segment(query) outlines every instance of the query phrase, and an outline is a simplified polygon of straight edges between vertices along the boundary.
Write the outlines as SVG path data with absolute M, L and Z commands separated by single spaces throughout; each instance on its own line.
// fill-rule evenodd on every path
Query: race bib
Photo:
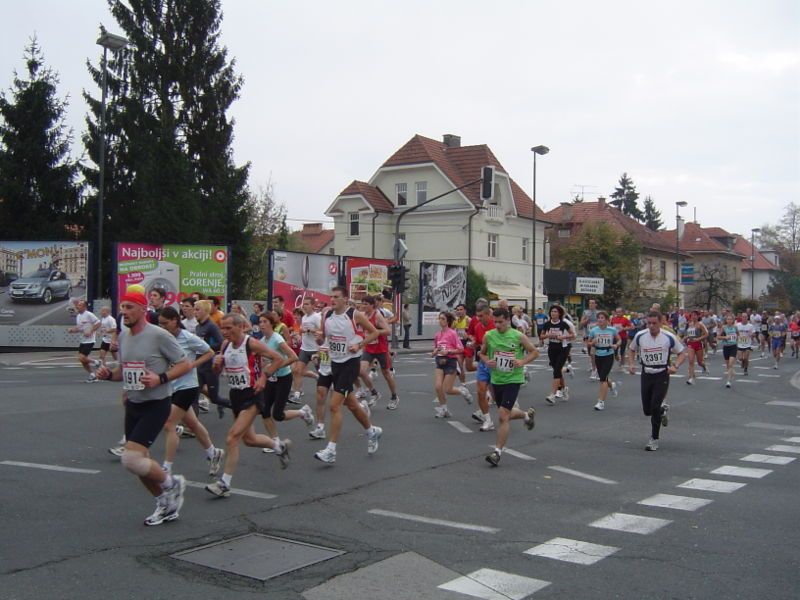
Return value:
M 124 390 L 133 391 L 140 391 L 145 389 L 145 386 L 141 379 L 145 374 L 146 370 L 144 361 L 130 361 L 128 362 L 123 362 L 122 368 L 123 388 Z
M 667 363 L 667 357 L 664 349 L 642 349 L 641 356 L 643 364 L 648 367 L 664 367 Z
M 751 341 L 750 336 L 744 335 L 739 335 L 737 341 L 738 346 L 743 347 L 748 347 L 751 345 Z
M 494 359 L 496 362 L 496 367 L 499 372 L 510 372 L 515 369 L 514 362 L 516 358 L 515 354 L 511 352 L 495 352 Z
M 320 349 L 318 355 L 320 366 L 330 366 L 330 356 L 328 351 Z
M 329 339 L 329 346 L 330 356 L 333 358 L 342 358 L 346 357 L 348 353 L 347 346 L 347 341 L 345 337 L 341 336 L 331 336 Z
M 245 367 L 232 367 L 226 368 L 225 372 L 227 377 L 229 388 L 241 390 L 249 387 L 248 375 L 244 368 Z
M 613 336 L 609 334 L 598 334 L 595 339 L 595 345 L 599 347 L 606 348 L 613 346 Z

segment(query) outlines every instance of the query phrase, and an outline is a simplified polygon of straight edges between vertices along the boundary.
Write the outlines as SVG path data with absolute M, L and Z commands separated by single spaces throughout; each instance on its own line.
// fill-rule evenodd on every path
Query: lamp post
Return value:
M 532 199 L 533 207 L 532 211 L 531 262 L 531 279 L 532 301 L 530 316 L 534 317 L 537 306 L 536 291 L 536 208 L 537 204 L 536 195 L 536 159 L 537 155 L 546 155 L 549 151 L 549 147 L 542 145 L 531 147 L 533 154 L 533 186 Z
M 680 220 L 679 209 L 688 205 L 687 201 L 676 201 L 676 252 L 675 261 L 676 283 L 676 291 L 677 307 L 679 310 L 681 306 L 680 295 L 680 281 L 681 277 L 679 260 L 680 262 L 680 252 L 679 248 L 680 238 Z
M 99 150 L 99 173 L 97 219 L 97 275 L 96 292 L 98 297 L 103 294 L 102 264 L 103 246 L 104 200 L 105 161 L 106 141 L 105 121 L 106 117 L 107 83 L 107 56 L 108 50 L 115 51 L 125 48 L 128 44 L 128 40 L 121 36 L 109 33 L 101 25 L 100 30 L 101 34 L 96 43 L 103 47 L 102 72 L 102 89 Z
M 752 228 L 751 231 L 751 290 L 751 300 L 754 300 L 754 292 L 755 264 L 755 255 L 756 249 L 754 243 L 754 238 L 756 233 L 760 233 L 761 229 L 759 228 Z

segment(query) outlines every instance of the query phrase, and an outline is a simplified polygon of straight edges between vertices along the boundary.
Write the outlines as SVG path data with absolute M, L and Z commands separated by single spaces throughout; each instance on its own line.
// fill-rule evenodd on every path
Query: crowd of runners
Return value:
M 335 464 L 345 406 L 365 432 L 368 455 L 378 452 L 383 429 L 373 423 L 373 409 L 383 399 L 374 382 L 382 376 L 390 393 L 385 407 L 394 412 L 400 405 L 389 341 L 392 325 L 400 321 L 382 295 L 351 300 L 345 287 L 332 288 L 329 305 L 307 297 L 300 308 L 289 311 L 280 296 L 273 298 L 272 311 L 257 302 L 251 315 L 235 304 L 226 315 L 217 302 L 198 294 L 185 298 L 178 309 L 165 305 L 164 291 L 130 286 L 119 302 L 120 326 L 105 307 L 99 318 L 88 311 L 85 302 L 77 302 L 75 333 L 80 333 L 79 360 L 88 373 L 87 381 L 108 380 L 123 382 L 124 436 L 111 451 L 131 473 L 137 475 L 156 500 L 156 511 L 145 519 L 145 525 L 156 525 L 179 518 L 185 486 L 184 478 L 172 472 L 180 437 L 195 437 L 207 461 L 210 483 L 205 490 L 218 497 L 229 497 L 242 445 L 275 454 L 284 469 L 290 464 L 291 440 L 281 435 L 284 421 L 302 420 L 310 438 L 327 442 L 314 456 L 323 463 Z M 520 388 L 532 384 L 530 364 L 545 355 L 553 376 L 543 395 L 548 406 L 570 399 L 566 376 L 574 377 L 572 362 L 573 343 L 581 336 L 580 351 L 589 355 L 589 380 L 598 382 L 596 411 L 605 411 L 609 393 L 616 397 L 620 384 L 613 377 L 614 369 L 634 374 L 640 367 L 642 412 L 650 419 L 650 434 L 645 450 L 658 450 L 661 428 L 669 424 L 667 394 L 671 377 L 685 361 L 688 366 L 687 385 L 697 385 L 697 370 L 707 373 L 706 355 L 723 351 L 725 387 L 733 387 L 737 361 L 746 377 L 752 352 L 772 357 L 776 370 L 788 345 L 794 358 L 800 357 L 800 313 L 792 315 L 722 311 L 719 316 L 708 310 L 662 312 L 657 304 L 647 313 L 627 314 L 621 307 L 605 312 L 591 299 L 578 320 L 557 304 L 528 316 L 522 308 L 501 300 L 495 308 L 480 298 L 471 312 L 462 304 L 452 312 L 441 312 L 430 355 L 433 360 L 433 418 L 451 418 L 447 396 L 459 396 L 471 405 L 475 398 L 466 386 L 466 373 L 475 372 L 477 407 L 471 415 L 482 431 L 495 431 L 495 446 L 484 458 L 494 468 L 500 463 L 513 420 L 521 420 L 528 431 L 535 427 L 536 409 L 518 404 Z M 221 419 L 230 410 L 234 419 L 221 446 L 216 446 L 198 416 L 214 404 Z M 150 448 L 161 431 L 165 434 L 164 459 L 160 464 L 151 457 Z M 303 381 L 308 378 L 315 382 L 315 398 L 304 403 Z M 99 360 L 90 359 L 96 335 L 102 336 Z M 228 399 L 220 395 L 220 377 L 228 385 Z M 259 416 L 265 433 L 256 432 Z

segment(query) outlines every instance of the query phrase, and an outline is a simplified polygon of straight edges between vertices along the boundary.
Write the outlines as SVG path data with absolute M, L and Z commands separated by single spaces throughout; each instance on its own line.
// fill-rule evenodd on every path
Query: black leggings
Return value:
M 276 381 L 268 381 L 265 391 L 264 397 L 264 401 L 261 412 L 263 418 L 267 418 L 271 417 L 276 421 L 281 421 L 285 420 L 285 409 L 291 389 L 293 377 L 291 373 L 284 376 L 278 377 Z
M 550 364 L 553 370 L 553 379 L 562 379 L 562 370 L 566 361 L 569 349 L 564 347 L 559 343 L 548 343 L 548 355 Z
M 669 385 L 669 374 L 667 370 L 661 371 L 663 372 L 651 374 L 643 372 L 641 378 L 641 396 L 644 415 L 651 417 L 651 438 L 658 440 L 661 424 L 661 410 L 662 404 L 666 397 Z
M 214 404 L 230 408 L 231 404 L 228 400 L 223 399 L 219 397 L 219 377 L 210 367 L 206 369 L 198 369 L 197 374 L 200 389 L 205 384 L 207 388 L 210 402 Z
M 595 355 L 595 362 L 597 369 L 597 371 L 600 382 L 606 382 L 614 364 L 614 354 L 610 354 L 605 356 L 599 356 Z

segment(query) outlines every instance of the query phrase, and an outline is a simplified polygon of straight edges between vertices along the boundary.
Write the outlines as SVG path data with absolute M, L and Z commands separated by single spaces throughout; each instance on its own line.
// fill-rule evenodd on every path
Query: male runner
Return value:
M 319 346 L 316 340 L 321 332 L 321 315 L 315 311 L 314 299 L 310 297 L 305 297 L 302 303 L 302 310 L 303 314 L 300 327 L 301 341 L 300 351 L 297 353 L 298 359 L 292 366 L 292 390 L 290 396 L 291 403 L 299 403 L 302 392 L 303 379 L 306 375 L 308 364 L 312 362 L 312 357 L 318 352 Z
M 164 289 L 157 287 L 153 287 L 148 294 L 149 304 L 150 306 L 147 313 L 147 318 L 148 322 L 154 325 L 158 325 L 158 315 L 165 305 L 165 300 L 166 292 Z
M 736 325 L 737 333 L 737 358 L 740 362 L 745 376 L 748 376 L 748 370 L 754 332 L 756 331 L 753 324 L 749 320 L 746 313 L 741 313 L 740 320 Z
M 89 358 L 96 341 L 96 333 L 101 327 L 101 321 L 91 312 L 87 308 L 87 302 L 84 300 L 78 300 L 76 304 L 76 327 L 68 329 L 68 333 L 81 333 L 78 350 L 78 358 L 81 365 L 88 374 L 87 383 L 91 383 L 97 381 L 97 375 L 92 371 L 92 367 L 100 367 L 101 361 L 94 361 Z
M 381 398 L 368 374 L 370 367 L 375 360 L 380 367 L 391 393 L 391 397 L 386 409 L 395 410 L 399 403 L 394 377 L 390 371 L 388 336 L 391 332 L 389 325 L 382 313 L 376 305 L 377 303 L 375 297 L 367 296 L 363 300 L 364 314 L 378 332 L 377 340 L 365 346 L 361 358 L 360 374 L 362 380 L 369 390 L 370 395 L 366 402 L 371 407 Z
M 117 336 L 117 322 L 111 314 L 111 308 L 104 305 L 101 309 L 100 324 L 101 341 L 100 352 L 100 361 L 103 366 L 106 366 L 106 358 L 109 351 L 111 352 L 113 360 L 117 362 L 117 352 L 116 348 Z

